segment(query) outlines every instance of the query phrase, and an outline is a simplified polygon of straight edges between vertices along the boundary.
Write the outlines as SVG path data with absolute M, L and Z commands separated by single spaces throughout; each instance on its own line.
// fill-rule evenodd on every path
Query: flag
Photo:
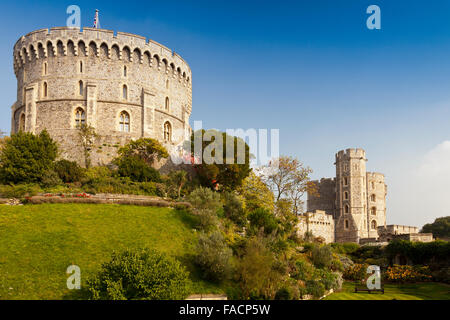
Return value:
M 97 28 L 101 27 L 100 26 L 99 20 L 99 16 L 98 14 L 99 10 L 97 8 L 96 11 L 94 21 L 94 26 L 92 27 Z

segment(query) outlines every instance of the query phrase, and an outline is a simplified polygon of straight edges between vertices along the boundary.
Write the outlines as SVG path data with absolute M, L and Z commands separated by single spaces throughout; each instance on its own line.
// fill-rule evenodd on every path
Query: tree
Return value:
M 140 139 L 132 141 L 122 147 L 118 150 L 119 158 L 133 157 L 137 157 L 141 159 L 146 162 L 150 166 L 154 166 L 155 162 L 168 157 L 169 155 L 165 147 L 158 141 L 154 139 L 150 138 L 140 138 Z
M 423 233 L 432 233 L 434 237 L 439 238 L 443 238 L 447 239 L 450 238 L 450 216 L 446 216 L 448 217 L 443 217 L 435 219 L 434 223 L 424 225 L 421 231 Z
M 274 196 L 272 192 L 263 181 L 263 180 L 252 171 L 246 179 L 244 179 L 242 186 L 237 189 L 238 193 L 243 196 L 245 204 L 245 210 L 252 211 L 258 208 L 263 208 L 272 211 L 274 210 Z
M 202 230 L 206 231 L 218 225 L 217 211 L 222 207 L 221 199 L 219 194 L 215 192 L 208 188 L 199 187 L 192 192 L 191 193 L 188 198 L 188 201 L 192 204 L 194 213 L 199 219 L 199 226 Z
M 242 254 L 238 262 L 237 269 L 237 275 L 243 299 L 256 298 L 260 298 L 273 299 L 281 283 L 282 274 L 276 269 L 276 260 L 275 256 L 267 247 L 263 238 L 254 237 L 249 239 Z
M 232 251 L 226 244 L 223 236 L 220 231 L 215 231 L 209 235 L 203 234 L 200 235 L 197 247 L 197 254 L 196 263 L 199 265 L 203 272 L 203 276 L 207 279 L 217 281 L 221 281 L 229 276 L 231 269 L 230 260 L 232 256 Z
M 52 169 L 53 163 L 57 156 L 58 148 L 56 142 L 54 142 L 46 130 L 37 135 L 21 131 L 13 135 L 5 141 L 0 157 L 0 179 L 5 183 L 21 183 L 40 182 L 46 173 Z
M 231 191 L 241 186 L 244 179 L 248 176 L 251 171 L 250 164 L 250 152 L 249 147 L 242 139 L 213 130 L 201 130 L 192 134 L 191 139 L 191 153 L 193 157 L 202 159 L 201 163 L 195 164 L 194 167 L 197 172 L 200 181 L 202 185 L 213 189 L 217 186 L 221 189 Z M 228 147 L 228 155 L 227 152 L 227 145 Z
M 224 200 L 224 204 L 223 208 L 226 217 L 241 227 L 245 226 L 247 222 L 246 217 L 246 211 L 243 206 L 241 199 L 235 194 L 231 192 L 225 192 L 223 195 Z
M 275 207 L 275 214 L 279 221 L 282 233 L 287 235 L 291 235 L 294 231 L 298 223 L 298 216 L 293 209 L 293 202 L 289 199 L 281 199 L 276 202 Z
M 141 182 L 147 182 L 151 181 L 154 182 L 158 182 L 161 180 L 159 172 L 155 169 L 151 167 L 142 159 L 135 156 L 128 157 L 124 157 L 120 158 L 115 162 L 118 166 L 118 174 L 124 177 L 129 177 L 132 181 Z
M 86 168 L 90 168 L 91 164 L 91 152 L 94 146 L 95 142 L 95 140 L 98 136 L 95 130 L 91 125 L 87 125 L 83 124 L 78 127 L 78 131 L 79 143 L 82 149 L 83 154 Z
M 263 168 L 262 170 L 264 181 L 274 193 L 276 201 L 280 200 L 282 198 L 289 198 L 293 204 L 293 209 L 296 214 L 300 213 L 302 204 L 301 201 L 301 197 L 314 186 L 310 182 L 310 175 L 313 171 L 308 167 L 304 167 L 302 163 L 297 159 L 287 156 L 282 156 Z
M 103 264 L 99 273 L 88 281 L 88 288 L 92 299 L 97 300 L 178 300 L 185 299 L 189 292 L 190 284 L 189 275 L 185 268 L 178 261 L 171 257 L 153 250 L 145 249 L 138 250 L 127 250 L 121 253 L 113 253 L 111 260 Z
M 175 171 L 171 171 L 169 174 L 169 178 L 170 182 L 175 189 L 178 197 L 178 200 L 181 196 L 181 191 L 183 187 L 186 183 L 188 179 L 187 178 L 187 172 L 183 170 L 179 170 Z
M 263 229 L 265 234 L 268 235 L 272 233 L 278 229 L 278 221 L 272 212 L 266 209 L 258 208 L 253 211 L 248 215 L 248 219 L 250 222 L 250 226 L 256 234 L 260 229 Z
M 72 161 L 64 160 L 65 159 L 55 162 L 54 166 L 54 170 L 62 181 L 66 183 L 80 182 L 82 178 L 84 173 L 82 169 L 76 162 Z

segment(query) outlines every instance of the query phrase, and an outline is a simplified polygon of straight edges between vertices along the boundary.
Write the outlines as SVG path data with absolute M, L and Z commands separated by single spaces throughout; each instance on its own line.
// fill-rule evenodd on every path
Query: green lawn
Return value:
M 45 204 L 41 205 L 9 206 L 0 205 L 0 299 L 70 299 L 83 297 L 78 290 L 71 291 L 66 288 L 66 268 L 73 263 L 81 268 L 82 287 L 88 277 L 99 270 L 101 263 L 110 259 L 112 251 L 145 246 L 165 252 L 179 259 L 188 266 L 195 284 L 194 293 L 221 293 L 219 288 L 206 282 L 198 280 L 198 273 L 192 265 L 192 257 L 197 239 L 192 220 L 189 214 L 166 208 L 132 206 L 75 204 Z
M 325 300 L 404 300 L 450 300 L 450 286 L 439 283 L 424 283 L 395 285 L 393 284 L 384 284 L 385 293 L 372 293 L 370 294 L 365 292 L 361 293 L 354 293 L 354 283 L 345 282 L 342 291 L 334 293 L 325 298 Z

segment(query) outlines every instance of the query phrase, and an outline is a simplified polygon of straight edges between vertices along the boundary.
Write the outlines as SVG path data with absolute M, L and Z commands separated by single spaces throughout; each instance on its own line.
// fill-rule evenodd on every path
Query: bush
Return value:
M 79 182 L 82 180 L 83 176 L 83 170 L 76 162 L 72 161 L 64 160 L 65 159 L 55 162 L 54 166 L 54 170 L 62 181 L 65 183 L 72 183 Z
M 360 281 L 366 278 L 368 265 L 366 264 L 354 264 L 347 268 L 344 272 L 344 279 L 349 280 L 356 281 Z
M 265 234 L 270 234 L 278 229 L 278 222 L 276 218 L 273 213 L 266 209 L 262 208 L 258 208 L 250 213 L 248 217 L 250 222 L 250 226 L 254 232 L 260 231 L 258 230 L 263 229 Z
M 328 268 L 332 265 L 333 259 L 333 255 L 332 251 L 331 246 L 327 245 L 315 245 L 312 250 L 311 253 L 311 260 L 316 267 L 319 268 Z
M 118 167 L 118 172 L 120 176 L 125 177 L 129 177 L 132 181 L 139 182 L 159 182 L 161 179 L 159 172 L 155 169 L 151 167 L 142 159 L 135 156 L 131 156 L 129 157 L 124 157 L 117 161 Z
M 325 293 L 325 287 L 324 285 L 321 281 L 317 280 L 309 280 L 307 281 L 306 282 L 306 288 L 307 293 L 311 295 L 316 298 L 318 298 L 322 297 Z
M 398 282 L 400 283 L 409 282 L 428 281 L 432 279 L 432 277 L 429 268 L 426 266 L 421 266 L 399 265 L 393 265 L 395 266 L 388 267 L 384 274 L 386 281 L 393 282 Z
M 332 247 L 334 252 L 341 254 L 351 254 L 358 250 L 360 247 L 360 245 L 356 243 L 332 243 L 331 246 Z
M 58 174 L 53 170 L 48 170 L 43 174 L 40 185 L 45 188 L 54 187 L 62 184 L 63 182 L 60 178 Z
M 200 229 L 206 231 L 218 225 L 217 212 L 222 206 L 219 194 L 215 192 L 208 188 L 199 187 L 192 192 L 188 197 L 188 201 L 192 204 L 194 213 L 198 216 L 199 226 Z
M 215 281 L 220 281 L 227 278 L 231 272 L 230 260 L 232 256 L 232 251 L 226 244 L 222 235 L 218 230 L 210 235 L 209 236 L 205 234 L 200 235 L 197 247 L 197 253 L 196 262 L 203 272 L 203 276 L 207 279 Z
M 12 135 L 10 139 L 6 140 L 2 148 L 0 155 L 0 180 L 4 183 L 40 183 L 45 173 L 52 168 L 53 163 L 57 155 L 57 145 L 50 137 L 48 133 L 44 129 L 38 136 L 31 133 L 26 133 L 21 131 Z
M 190 282 L 188 278 L 188 272 L 182 267 L 178 261 L 166 255 L 152 250 L 144 249 L 134 251 L 128 250 L 119 254 L 113 253 L 112 258 L 109 262 L 103 264 L 100 272 L 88 281 L 88 288 L 92 299 L 99 300 L 126 300 L 135 299 L 158 300 L 177 300 L 184 299 L 189 293 Z
M 224 192 L 224 201 L 225 203 L 223 208 L 226 217 L 241 227 L 245 226 L 246 222 L 246 213 L 244 209 L 241 201 L 238 196 L 233 193 L 229 192 Z
M 20 184 L 18 185 L 0 185 L 0 195 L 1 197 L 10 198 L 22 198 L 26 196 L 33 196 L 42 191 L 38 185 L 32 184 Z

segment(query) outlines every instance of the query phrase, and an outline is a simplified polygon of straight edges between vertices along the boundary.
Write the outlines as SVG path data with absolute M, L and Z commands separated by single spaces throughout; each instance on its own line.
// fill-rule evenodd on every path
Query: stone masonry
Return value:
M 115 157 L 118 147 L 131 140 L 146 137 L 155 138 L 164 144 L 169 150 L 190 136 L 189 118 L 192 110 L 192 75 L 188 64 L 177 54 L 160 44 L 136 35 L 99 29 L 85 28 L 81 31 L 75 28 L 60 27 L 56 28 L 38 30 L 21 37 L 14 46 L 14 69 L 17 80 L 17 100 L 12 107 L 11 134 L 21 130 L 37 134 L 45 128 L 60 145 L 61 157 L 83 163 L 77 128 L 82 122 L 94 127 L 99 137 L 91 154 L 93 165 L 107 164 Z

